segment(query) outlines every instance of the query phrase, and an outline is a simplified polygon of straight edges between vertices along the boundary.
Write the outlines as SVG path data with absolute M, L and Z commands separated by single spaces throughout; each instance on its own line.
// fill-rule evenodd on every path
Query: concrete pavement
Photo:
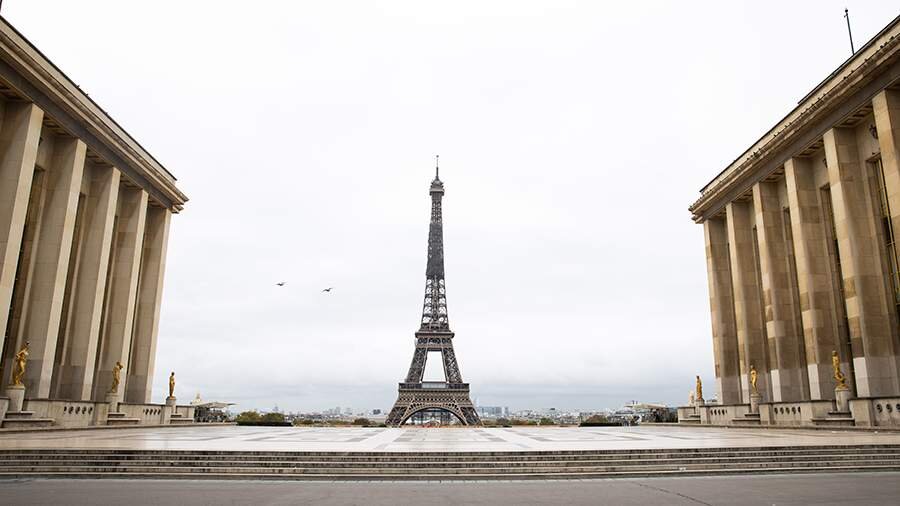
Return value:
M 544 504 L 683 505 L 841 505 L 878 505 L 897 504 L 900 497 L 900 473 L 854 473 L 850 474 L 809 474 L 570 481 L 486 482 L 312 482 L 248 481 L 128 480 L 0 480 L 3 503 L 19 505 L 65 505 L 75 506 L 125 504 L 132 506 L 155 505 L 251 505 L 258 506 L 299 504 L 373 506 L 407 504 L 540 505 Z

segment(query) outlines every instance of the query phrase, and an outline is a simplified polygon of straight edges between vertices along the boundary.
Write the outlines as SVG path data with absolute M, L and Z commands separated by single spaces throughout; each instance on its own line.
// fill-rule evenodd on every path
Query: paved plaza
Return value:
M 722 428 L 667 426 L 604 427 L 423 428 L 354 428 L 248 427 L 222 425 L 212 426 L 44 431 L 25 433 L 0 433 L 0 449 L 104 449 L 167 450 L 258 451 L 422 452 L 601 450 L 704 448 L 885 444 L 900 444 L 900 432 Z
M 878 505 L 895 504 L 900 493 L 900 473 L 854 473 L 848 474 L 786 475 L 609 480 L 451 483 L 447 482 L 327 482 L 136 480 L 0 480 L 5 499 L 16 505 L 48 505 L 91 506 L 99 504 L 158 505 L 234 505 L 253 504 L 259 506 L 298 504 L 334 505 L 361 504 L 372 506 L 407 504 L 526 505 L 560 504 L 571 505 L 604 504 L 627 505 L 808 505 Z

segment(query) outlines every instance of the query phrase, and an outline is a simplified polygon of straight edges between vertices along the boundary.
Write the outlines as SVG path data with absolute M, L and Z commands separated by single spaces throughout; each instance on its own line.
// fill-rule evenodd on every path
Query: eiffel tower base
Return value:
M 468 383 L 457 384 L 439 383 L 433 385 L 418 383 L 400 383 L 399 395 L 386 421 L 386 425 L 395 427 L 400 426 L 416 413 L 430 409 L 438 409 L 451 413 L 464 425 L 470 425 L 481 426 L 481 421 L 470 399 Z

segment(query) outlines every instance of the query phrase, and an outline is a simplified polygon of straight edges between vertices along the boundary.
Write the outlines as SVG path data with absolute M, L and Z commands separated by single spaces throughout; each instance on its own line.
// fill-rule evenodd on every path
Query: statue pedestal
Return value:
M 761 400 L 761 395 L 757 393 L 750 394 L 750 413 L 759 413 L 759 404 Z
M 118 392 L 108 392 L 106 395 L 105 400 L 109 405 L 109 412 L 112 413 L 118 412 L 119 402 L 120 402 Z
M 33 411 L 23 411 L 26 386 L 22 385 L 9 385 L 5 392 L 7 397 L 9 398 L 8 409 L 0 421 L 1 428 L 24 428 L 47 427 L 53 425 L 55 419 L 49 418 L 36 418 Z
M 25 385 L 9 385 L 6 390 L 6 395 L 9 399 L 8 412 L 12 413 L 15 412 L 20 412 L 23 410 L 25 391 Z
M 172 419 L 173 414 L 175 414 L 176 406 L 176 398 L 173 396 L 168 396 L 165 400 L 165 404 L 161 411 L 160 423 L 164 425 L 170 423 Z
M 850 389 L 847 387 L 838 386 L 835 390 L 835 397 L 836 411 L 841 412 L 849 412 L 849 402 L 851 395 Z

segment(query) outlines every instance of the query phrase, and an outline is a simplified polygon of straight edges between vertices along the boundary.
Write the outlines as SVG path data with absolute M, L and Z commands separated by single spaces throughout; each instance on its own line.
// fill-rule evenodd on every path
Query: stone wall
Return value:
M 900 397 L 888 397 L 881 398 L 852 399 L 850 402 L 850 409 L 857 426 L 872 427 L 893 427 L 900 428 Z
M 24 410 L 33 412 L 35 418 L 52 418 L 54 426 L 71 428 L 76 427 L 85 427 L 104 424 L 108 409 L 108 404 L 99 402 L 29 399 L 25 401 Z
M 110 404 L 106 402 L 79 401 L 42 399 L 25 399 L 22 411 L 30 413 L 27 420 L 17 416 L 15 424 L 8 424 L 17 428 L 25 427 L 29 418 L 40 422 L 33 425 L 37 427 L 82 428 L 107 425 L 110 414 Z M 167 406 L 161 404 L 119 402 L 118 407 L 118 416 L 127 419 L 129 425 L 153 425 L 168 424 L 169 420 L 164 415 Z M 175 412 L 182 415 L 181 423 L 193 420 L 195 407 L 187 405 L 175 406 Z M 7 428 L 3 423 L 8 411 L 9 399 L 0 396 L 0 427 Z

